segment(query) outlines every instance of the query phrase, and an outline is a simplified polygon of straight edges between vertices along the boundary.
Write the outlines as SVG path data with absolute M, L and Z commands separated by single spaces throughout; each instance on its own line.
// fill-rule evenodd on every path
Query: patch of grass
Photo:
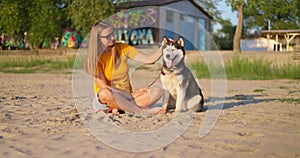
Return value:
M 9 69 L 2 69 L 4 70 L 0 69 L 1 72 L 8 73 L 20 73 L 24 74 L 29 73 L 35 73 L 37 70 L 33 68 L 21 69 L 23 68 L 19 69 L 7 68 Z
M 288 89 L 288 87 L 284 86 L 280 86 L 277 88 L 282 89 Z
M 69 57 L 59 58 L 55 58 L 39 57 L 31 56 L 33 57 L 28 57 L 8 58 L 4 58 L 0 60 L 0 72 L 11 73 L 26 73 L 45 72 L 51 72 L 61 70 L 72 69 L 75 60 L 75 56 Z
M 282 98 L 284 99 L 279 99 L 280 102 L 285 103 L 293 103 L 299 105 L 300 103 L 300 98 Z
M 300 90 L 296 90 L 292 91 L 289 91 L 288 94 L 296 93 L 300 92 Z
M 279 65 L 277 64 L 273 64 L 265 60 L 259 59 L 255 59 L 251 60 L 246 58 L 234 57 L 225 63 L 225 68 L 227 79 L 236 79 L 255 80 L 278 79 L 300 79 L 300 66 L 296 64 L 291 64 L 293 63 Z M 222 69 L 212 65 L 209 66 L 205 63 L 196 62 L 198 63 L 192 63 L 192 68 L 195 72 L 198 78 L 211 78 L 211 76 L 219 77 L 218 76 L 222 70 Z
M 252 62 L 248 59 L 243 59 L 236 57 L 235 57 L 232 59 L 227 63 L 225 63 L 225 68 L 228 78 L 237 79 L 258 79 L 263 78 L 263 80 L 266 76 L 265 74 L 270 71 L 270 66 L 266 63 L 265 63 L 261 60 L 255 61 L 257 62 Z
M 207 64 L 198 62 L 196 63 L 192 63 L 190 67 L 193 71 L 194 69 L 195 74 L 197 77 L 198 78 L 210 78 L 211 74 L 210 76 L 210 72 L 208 68 Z
M 252 92 L 262 92 L 266 90 L 263 89 L 256 89 Z

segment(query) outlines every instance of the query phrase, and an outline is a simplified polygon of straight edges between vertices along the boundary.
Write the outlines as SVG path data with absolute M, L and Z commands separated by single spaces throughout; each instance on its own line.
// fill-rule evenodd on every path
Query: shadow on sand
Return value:
M 220 98 L 212 97 L 214 98 L 209 98 L 205 100 L 204 112 L 208 110 L 221 109 L 227 109 L 232 108 L 238 106 L 243 106 L 251 104 L 257 104 L 263 102 L 272 102 L 280 99 L 276 98 L 278 99 L 268 98 L 259 98 L 265 96 L 263 95 L 249 95 L 239 94 L 230 97 Z M 228 102 L 229 101 L 231 102 Z

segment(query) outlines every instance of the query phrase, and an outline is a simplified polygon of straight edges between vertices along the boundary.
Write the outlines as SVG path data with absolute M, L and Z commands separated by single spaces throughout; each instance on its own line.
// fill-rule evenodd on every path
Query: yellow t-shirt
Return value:
M 129 45 L 121 43 L 116 43 L 115 46 L 116 49 L 119 54 L 119 60 L 118 67 L 115 66 L 112 53 L 103 53 L 100 58 L 98 62 L 97 68 L 99 73 L 102 72 L 111 87 L 127 92 L 132 92 L 132 87 L 130 83 L 129 76 L 128 71 L 129 73 L 129 67 L 127 63 L 128 58 L 129 59 L 133 59 L 138 52 L 135 48 Z M 95 82 L 94 84 L 94 89 L 95 93 L 99 92 L 100 88 Z

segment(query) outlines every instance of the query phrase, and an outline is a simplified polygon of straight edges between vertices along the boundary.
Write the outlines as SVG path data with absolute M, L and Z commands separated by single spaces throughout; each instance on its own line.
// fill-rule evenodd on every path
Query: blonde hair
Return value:
M 108 25 L 108 24 L 101 21 L 99 21 L 95 23 L 91 29 L 89 40 L 88 48 L 87 52 L 87 56 L 86 58 L 84 67 L 86 72 L 90 75 L 97 77 L 99 75 L 98 72 L 99 72 L 97 69 L 98 61 L 101 55 L 106 48 L 101 42 L 100 37 L 100 35 L 104 29 L 111 27 L 113 26 Z M 115 61 L 120 57 L 115 49 L 115 46 L 113 46 L 112 51 Z

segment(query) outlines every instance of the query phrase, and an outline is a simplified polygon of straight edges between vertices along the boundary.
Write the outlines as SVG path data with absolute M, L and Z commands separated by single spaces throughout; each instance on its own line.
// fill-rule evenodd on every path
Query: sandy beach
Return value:
M 37 157 L 122 157 L 234 157 L 264 157 L 271 158 L 276 157 L 293 158 L 300 157 L 300 109 L 299 105 L 300 93 L 299 80 L 265 80 L 261 81 L 227 80 L 227 91 L 223 109 L 210 132 L 203 137 L 199 137 L 199 129 L 209 109 L 195 115 L 193 120 L 187 130 L 173 142 L 153 151 L 141 152 L 129 152 L 115 149 L 98 140 L 86 127 L 79 115 L 75 105 L 72 90 L 72 74 L 10 74 L 0 73 L 0 80 L 0 157 L 14 158 Z M 118 126 L 135 131 L 147 131 L 159 128 L 174 118 L 174 113 L 152 115 L 148 116 L 127 114 L 120 115 L 104 114 L 107 119 L 112 120 Z M 199 82 L 206 98 L 210 98 L 210 79 L 201 79 Z M 101 113 L 91 113 L 96 118 Z

